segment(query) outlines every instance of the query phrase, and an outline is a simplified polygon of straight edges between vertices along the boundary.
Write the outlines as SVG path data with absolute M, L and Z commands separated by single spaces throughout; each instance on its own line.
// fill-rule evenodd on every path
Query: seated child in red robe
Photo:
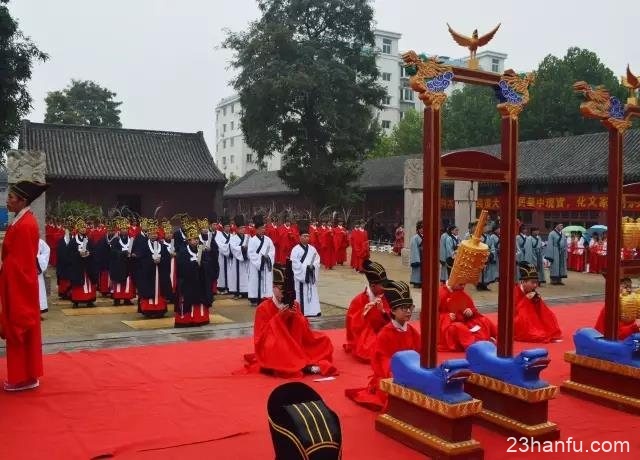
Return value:
M 262 301 L 256 311 L 254 323 L 254 343 L 255 353 L 245 355 L 246 367 L 248 371 L 263 372 L 287 378 L 301 376 L 305 374 L 337 375 L 337 371 L 332 362 L 333 345 L 327 335 L 312 330 L 306 317 L 301 313 L 299 304 L 295 300 L 295 292 L 293 284 L 293 273 L 291 269 L 291 261 L 288 261 L 286 271 L 280 266 L 273 266 L 273 297 Z
M 440 331 L 438 345 L 439 351 L 465 351 L 469 346 L 477 341 L 488 340 L 494 341 L 497 334 L 497 327 L 491 320 L 480 313 L 474 304 L 473 300 L 464 290 L 464 284 L 458 284 L 451 287 L 448 281 L 440 287 L 439 323 Z
M 383 287 L 388 281 L 384 267 L 378 263 L 367 259 L 363 263 L 363 272 L 369 282 L 364 291 L 355 296 L 350 303 L 345 319 L 346 335 L 346 342 L 343 346 L 344 350 L 362 362 L 369 363 L 372 356 L 377 334 L 391 319 L 391 310 L 389 304 L 384 295 Z
M 528 262 L 520 262 L 519 267 L 520 283 L 514 287 L 514 303 L 515 307 L 514 328 L 514 340 L 528 342 L 548 343 L 561 341 L 562 333 L 555 314 L 545 303 L 537 291 L 539 279 L 536 267 Z
M 420 334 L 415 328 L 408 323 L 414 308 L 413 302 L 411 298 L 409 286 L 403 282 L 390 281 L 383 289 L 391 307 L 391 321 L 381 329 L 377 335 L 371 361 L 373 373 L 366 388 L 346 389 L 344 394 L 355 402 L 373 410 L 381 410 L 385 407 L 387 400 L 387 394 L 379 389 L 379 380 L 391 377 L 391 358 L 396 352 L 406 350 L 414 350 L 419 352 L 421 343 Z
M 640 319 L 630 318 L 627 318 L 621 310 L 621 316 L 618 323 L 618 339 L 622 341 L 634 333 L 640 332 Z M 620 281 L 620 294 L 621 298 L 632 295 L 632 283 L 630 278 L 622 278 Z M 596 322 L 595 329 L 604 335 L 605 327 L 605 308 L 603 307 Z

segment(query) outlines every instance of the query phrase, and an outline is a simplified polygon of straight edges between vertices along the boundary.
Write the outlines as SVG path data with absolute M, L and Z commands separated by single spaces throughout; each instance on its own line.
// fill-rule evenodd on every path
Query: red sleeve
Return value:
M 390 367 L 390 363 L 392 355 L 396 351 L 394 330 L 389 327 L 384 327 L 377 336 L 371 361 L 372 368 L 375 376 L 381 378 L 387 378 L 391 376 Z
M 2 303 L 2 325 L 6 336 L 14 340 L 21 340 L 20 336 L 27 330 L 40 322 L 39 297 L 39 291 L 36 266 L 36 262 L 39 240 L 39 228 L 35 218 L 31 212 L 27 212 L 19 221 L 9 227 L 6 233 L 2 249 L 2 268 L 0 272 L 0 295 Z

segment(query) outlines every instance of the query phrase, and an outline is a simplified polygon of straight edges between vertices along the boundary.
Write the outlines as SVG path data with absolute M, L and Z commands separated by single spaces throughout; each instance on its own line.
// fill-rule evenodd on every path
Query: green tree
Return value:
M 448 150 L 499 143 L 500 139 L 499 122 L 500 118 L 496 108 L 497 102 L 494 89 L 476 85 L 466 85 L 461 89 L 455 90 L 445 103 L 443 113 L 443 150 Z
M 572 87 L 574 82 L 582 80 L 594 85 L 603 85 L 609 89 L 613 95 L 626 102 L 626 94 L 615 74 L 603 64 L 594 52 L 576 47 L 568 48 L 566 55 L 562 59 L 548 54 L 538 66 L 535 84 L 530 90 L 531 100 L 521 116 L 520 129 L 520 138 L 524 140 L 548 138 L 597 132 L 605 129 L 599 121 L 582 117 L 579 112 L 579 105 L 582 98 L 574 93 Z
M 370 152 L 370 157 L 381 157 L 397 155 L 403 155 L 420 154 L 422 150 L 423 117 L 421 112 L 414 110 L 409 110 L 404 113 L 402 120 L 397 124 L 389 135 L 385 135 L 382 131 L 378 137 L 374 149 Z
M 8 0 L 0 0 L 0 156 L 9 149 L 12 143 L 19 134 L 21 118 L 27 115 L 31 108 L 32 99 L 27 90 L 27 82 L 31 79 L 33 65 L 38 61 L 45 61 L 48 57 L 44 52 L 40 51 L 34 43 L 20 31 L 17 21 L 11 17 L 7 6 Z
M 379 132 L 373 148 L 368 154 L 368 158 L 372 158 L 385 157 L 395 155 L 395 149 L 394 140 L 392 135 L 387 135 L 383 132 Z
M 378 129 L 372 113 L 374 108 L 379 107 L 386 91 L 379 85 L 374 49 L 373 10 L 368 0 L 257 0 L 262 17 L 251 24 L 245 32 L 228 34 L 222 46 L 235 52 L 231 65 L 240 71 L 233 83 L 243 105 L 242 128 L 248 146 L 256 151 L 259 161 L 276 152 L 283 152 L 283 167 L 278 174 L 288 186 L 299 191 L 316 205 L 325 204 L 341 205 L 347 197 L 353 196 L 353 185 L 361 172 L 359 165 L 375 145 Z
M 45 117 L 45 123 L 53 123 L 112 127 L 121 127 L 119 107 L 121 103 L 114 100 L 117 94 L 91 81 L 72 80 L 71 84 L 66 88 L 60 91 L 49 92 L 45 100 L 47 107 Z

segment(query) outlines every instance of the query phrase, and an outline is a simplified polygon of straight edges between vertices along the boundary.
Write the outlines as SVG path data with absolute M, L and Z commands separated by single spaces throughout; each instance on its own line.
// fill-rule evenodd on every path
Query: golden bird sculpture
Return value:
M 491 31 L 480 37 L 477 29 L 474 30 L 471 37 L 459 33 L 452 29 L 452 28 L 447 22 L 448 29 L 454 40 L 458 44 L 469 49 L 470 51 L 470 57 L 468 63 L 468 67 L 471 69 L 478 69 L 479 67 L 476 55 L 477 49 L 489 43 L 498 30 L 501 24 L 500 23 Z
M 630 69 L 628 64 L 626 72 L 626 76 L 621 77 L 621 81 L 623 86 L 628 89 L 629 93 L 627 100 L 627 104 L 633 105 L 637 105 L 638 101 L 636 96 L 636 92 L 640 87 L 640 81 L 639 77 L 633 74 Z

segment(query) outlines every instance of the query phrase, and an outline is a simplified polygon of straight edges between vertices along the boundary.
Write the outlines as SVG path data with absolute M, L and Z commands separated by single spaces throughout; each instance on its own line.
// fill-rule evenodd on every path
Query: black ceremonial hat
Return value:
M 256 229 L 261 228 L 259 227 L 264 227 L 265 223 L 264 224 L 264 219 L 263 215 L 256 215 L 254 216 L 253 217 L 253 222 Z
M 299 382 L 289 382 L 278 387 L 270 394 L 267 406 L 270 430 L 274 447 L 276 460 L 296 460 L 300 459 L 319 460 L 337 460 L 341 458 L 342 439 L 340 422 L 336 413 L 326 406 L 320 395 L 306 384 Z
M 392 309 L 394 309 L 403 306 L 412 306 L 413 302 L 408 284 L 402 281 L 389 281 L 384 287 L 384 294 Z
M 245 223 L 245 219 L 243 215 L 236 215 L 234 218 L 234 222 L 237 227 L 241 227 L 246 225 Z
M 519 278 L 521 281 L 532 280 L 537 280 L 539 279 L 537 270 L 535 266 L 527 262 L 524 261 L 519 263 L 518 267 L 519 271 Z
M 309 234 L 309 221 L 307 220 L 298 220 L 297 222 L 297 226 L 299 234 L 301 235 L 305 234 Z
M 367 259 L 363 261 L 362 271 L 365 276 L 370 284 L 382 284 L 388 281 L 385 269 L 382 265 L 376 262 Z
M 36 182 L 28 181 L 22 181 L 17 183 L 10 186 L 9 192 L 14 194 L 19 197 L 24 199 L 30 203 L 40 196 L 49 186 L 48 184 Z

